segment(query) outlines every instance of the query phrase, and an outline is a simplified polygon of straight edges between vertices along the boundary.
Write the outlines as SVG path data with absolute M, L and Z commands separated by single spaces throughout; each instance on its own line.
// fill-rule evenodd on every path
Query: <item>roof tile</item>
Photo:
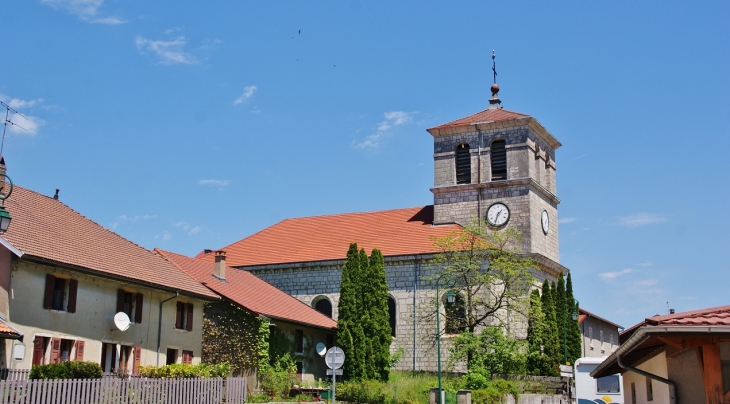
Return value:
M 11 197 L 6 200 L 6 206 L 12 217 L 12 221 L 8 230 L 3 237 L 26 255 L 81 268 L 104 275 L 122 278 L 175 290 L 184 293 L 208 297 L 219 297 L 158 255 L 132 242 L 105 228 L 75 211 L 60 201 L 21 187 L 15 186 Z
M 469 125 L 479 123 L 495 122 L 506 121 L 525 118 L 529 118 L 530 116 L 526 114 L 511 111 L 503 109 L 487 109 L 463 118 L 458 119 L 429 129 L 429 130 L 436 129 L 441 129 Z

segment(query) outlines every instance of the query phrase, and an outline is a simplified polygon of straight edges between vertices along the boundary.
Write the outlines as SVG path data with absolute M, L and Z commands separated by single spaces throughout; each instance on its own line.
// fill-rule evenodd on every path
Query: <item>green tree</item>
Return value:
M 571 275 L 572 274 L 568 273 L 566 284 L 566 299 L 569 310 L 566 317 L 568 326 L 567 331 L 568 355 L 568 359 L 572 365 L 576 360 L 582 356 L 580 327 L 578 321 L 572 319 L 572 314 L 574 313 L 578 314 L 579 310 L 574 296 Z
M 365 356 L 364 345 L 365 337 L 361 321 L 361 298 L 362 294 L 360 289 L 361 279 L 363 272 L 361 256 L 356 243 L 351 243 L 347 253 L 347 258 L 342 270 L 340 290 L 340 298 L 338 302 L 338 326 L 337 339 L 339 347 L 345 352 L 347 359 L 343 365 L 343 379 L 351 379 L 358 380 L 365 377 Z
M 383 256 L 379 249 L 373 249 L 368 262 L 367 272 L 363 278 L 362 288 L 363 316 L 363 326 L 364 332 L 368 339 L 367 366 L 366 378 L 375 380 L 388 381 L 390 365 L 390 347 L 392 339 L 389 323 L 389 315 L 387 303 L 389 296 Z
M 550 363 L 550 372 L 549 376 L 554 376 L 558 375 L 558 365 L 561 360 L 562 354 L 560 350 L 560 346 L 558 336 L 557 323 L 555 315 L 555 308 L 552 293 L 552 289 L 549 282 L 545 280 L 542 287 L 542 306 L 547 326 L 547 332 L 545 338 L 545 342 L 544 353 L 549 357 Z
M 535 288 L 530 295 L 530 307 L 528 317 L 527 344 L 527 349 L 526 368 L 527 374 L 544 376 L 552 374 L 551 362 L 549 356 L 544 353 L 544 349 L 548 332 L 545 316 L 539 291 Z
M 449 360 L 448 366 L 453 368 L 456 363 L 467 360 L 469 371 L 482 370 L 488 372 L 489 376 L 497 374 L 524 375 L 526 368 L 526 356 L 524 348 L 525 342 L 505 335 L 501 327 L 488 326 L 478 335 L 465 332 L 453 339 L 453 353 Z M 468 352 L 473 353 L 469 358 Z
M 565 284 L 562 272 L 558 278 L 557 284 L 556 285 L 554 298 L 556 317 L 557 329 L 559 337 L 561 351 L 560 358 L 560 363 L 563 364 L 567 361 L 567 339 L 566 318 L 567 308 Z

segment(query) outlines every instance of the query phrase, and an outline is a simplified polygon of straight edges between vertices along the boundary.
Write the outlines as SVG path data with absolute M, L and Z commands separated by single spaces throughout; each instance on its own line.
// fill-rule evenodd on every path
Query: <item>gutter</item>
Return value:
M 162 300 L 159 304 L 158 328 L 157 345 L 157 349 L 156 366 L 159 367 L 159 361 L 161 342 L 161 335 L 162 313 L 162 309 L 163 303 L 178 297 L 179 295 L 179 291 L 176 291 L 174 296 L 167 298 L 169 299 Z
M 677 387 L 676 383 L 672 381 L 650 373 L 637 368 L 626 365 L 622 362 L 621 357 L 616 355 L 617 363 L 621 368 L 660 382 L 668 385 L 669 389 L 670 397 L 670 404 L 678 404 L 678 400 Z

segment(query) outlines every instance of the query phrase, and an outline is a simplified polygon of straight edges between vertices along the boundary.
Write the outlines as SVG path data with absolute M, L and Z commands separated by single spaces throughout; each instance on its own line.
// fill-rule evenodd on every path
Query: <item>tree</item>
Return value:
M 546 376 L 552 374 L 552 368 L 549 356 L 544 353 L 548 331 L 544 311 L 543 313 L 542 303 L 539 291 L 535 288 L 530 295 L 530 307 L 528 317 L 527 344 L 527 349 L 526 368 L 527 374 L 533 375 Z
M 561 350 L 560 361 L 559 363 L 563 364 L 567 359 L 567 328 L 566 319 L 567 307 L 565 285 L 564 279 L 562 273 L 558 276 L 558 281 L 556 285 L 554 298 L 556 317 L 557 329 L 559 336 Z
M 343 267 L 338 306 L 338 344 L 348 357 L 343 366 L 343 378 L 349 380 L 387 380 L 389 375 L 391 335 L 389 325 L 389 315 L 387 303 L 389 296 L 382 253 L 374 248 L 369 259 L 364 249 L 358 250 L 357 243 L 352 243 L 349 248 L 346 261 Z
M 457 294 L 458 310 L 446 308 L 447 320 L 441 323 L 443 328 L 448 324 L 458 324 L 463 333 L 475 336 L 475 331 L 492 325 L 503 326 L 508 317 L 516 313 L 526 317 L 528 309 L 528 293 L 533 280 L 531 269 L 536 267 L 535 261 L 522 255 L 519 250 L 513 247 L 521 238 L 518 230 L 514 228 L 495 230 L 484 221 L 479 219 L 457 231 L 454 231 L 443 237 L 434 239 L 434 245 L 438 251 L 432 262 L 433 273 L 429 280 L 434 283 L 441 279 L 441 287 L 447 286 Z M 454 344 L 452 355 L 460 355 L 459 349 L 467 349 L 463 356 L 470 363 L 476 353 L 473 343 Z M 425 319 L 431 323 L 435 323 L 435 302 L 427 302 Z M 436 330 L 439 335 L 443 333 L 444 329 Z M 461 318 L 450 318 L 456 316 Z
M 542 294 L 541 298 L 543 311 L 545 316 L 547 327 L 547 332 L 545 338 L 545 344 L 544 351 L 550 361 L 550 372 L 549 376 L 554 376 L 558 375 L 558 364 L 561 360 L 562 355 L 560 350 L 560 346 L 558 336 L 557 324 L 555 316 L 555 309 L 553 301 L 552 292 L 549 281 L 545 280 L 542 287 Z
M 463 333 L 454 339 L 453 353 L 449 360 L 449 367 L 453 367 L 458 362 L 466 360 L 470 372 L 477 370 L 486 371 L 490 376 L 495 374 L 524 375 L 526 368 L 526 355 L 524 351 L 525 342 L 505 335 L 501 327 L 488 326 L 478 335 Z M 473 353 L 470 358 L 466 358 L 469 352 Z
M 568 327 L 567 330 L 568 355 L 568 359 L 572 365 L 576 360 L 582 356 L 580 326 L 577 320 L 572 320 L 572 314 L 574 313 L 579 314 L 579 307 L 577 306 L 573 291 L 572 281 L 570 272 L 568 274 L 566 284 L 566 299 L 568 307 L 567 320 Z

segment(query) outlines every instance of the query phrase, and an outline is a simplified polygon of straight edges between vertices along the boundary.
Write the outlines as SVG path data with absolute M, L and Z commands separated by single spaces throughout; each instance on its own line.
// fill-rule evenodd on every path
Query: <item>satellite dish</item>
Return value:
M 119 312 L 114 315 L 114 323 L 117 328 L 121 331 L 126 331 L 129 327 L 131 322 L 130 319 L 126 313 L 122 312 Z
M 318 342 L 315 347 L 317 352 L 320 356 L 324 356 L 325 355 L 327 350 L 326 346 L 322 342 Z

